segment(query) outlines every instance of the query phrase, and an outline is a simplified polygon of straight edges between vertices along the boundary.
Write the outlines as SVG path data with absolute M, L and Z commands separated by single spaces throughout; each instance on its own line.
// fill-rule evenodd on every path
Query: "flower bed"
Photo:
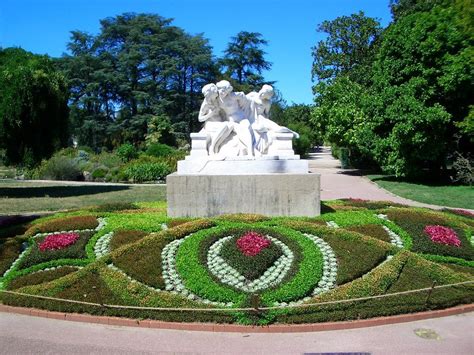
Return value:
M 64 231 L 85 230 L 87 229 L 92 230 L 98 227 L 99 223 L 96 217 L 92 216 L 75 216 L 71 217 L 66 217 L 55 219 L 48 220 L 44 222 L 33 225 L 25 234 L 28 236 L 33 236 L 39 233 L 46 233 L 60 231 Z
M 452 215 L 448 217 L 440 213 L 426 212 L 421 210 L 401 209 L 388 209 L 386 213 L 389 219 L 405 230 L 412 238 L 412 245 L 411 250 L 419 253 L 449 257 L 453 257 L 471 261 L 474 260 L 474 248 L 469 241 L 470 237 L 468 227 L 460 220 L 456 222 Z M 428 226 L 440 226 L 451 229 L 456 235 L 460 243 L 457 245 L 435 242 L 425 230 Z
M 19 296 L 0 295 L 1 301 L 8 304 L 78 312 L 180 321 L 204 321 L 267 324 L 273 322 L 308 322 L 353 319 L 423 310 L 428 307 L 437 308 L 474 301 L 473 287 L 468 285 L 436 290 L 427 306 L 425 294 L 306 308 L 297 308 L 302 304 L 384 294 L 430 286 L 435 280 L 438 285 L 471 280 L 474 273 L 474 263 L 471 258 L 468 240 L 472 233 L 465 221 L 466 217 L 417 209 L 390 208 L 378 210 L 358 208 L 332 211 L 316 218 L 271 218 L 255 215 L 229 215 L 200 220 L 170 219 L 149 209 L 120 210 L 105 212 L 106 220 L 93 218 L 98 225 L 92 230 L 51 230 L 31 237 L 27 250 L 13 249 L 6 275 L 0 278 L 0 287 L 14 289 L 20 292 L 91 302 L 146 307 L 185 308 L 189 310 L 177 311 L 108 308 L 35 299 Z M 46 230 L 78 216 L 66 217 L 62 216 L 40 220 L 36 225 Z M 272 311 L 232 311 L 233 307 L 263 307 L 276 305 L 284 309 Z M 22 238 L 8 239 L 0 248 L 11 243 L 18 249 Z M 224 307 L 227 311 L 207 312 L 205 308 Z M 188 309 L 202 308 L 198 313 Z
M 80 235 L 74 231 L 73 233 L 67 233 L 51 234 L 46 236 L 38 245 L 39 250 L 43 252 L 49 250 L 56 250 L 63 249 L 75 243 L 79 239 Z
M 461 243 L 455 231 L 451 228 L 437 225 L 433 226 L 429 225 L 424 228 L 424 232 L 429 235 L 432 241 L 436 243 L 453 246 L 460 247 Z

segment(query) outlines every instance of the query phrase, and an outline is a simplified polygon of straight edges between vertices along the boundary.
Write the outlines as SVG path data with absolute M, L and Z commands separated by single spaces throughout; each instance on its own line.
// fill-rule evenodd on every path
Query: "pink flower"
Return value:
M 56 250 L 65 248 L 75 243 L 79 238 L 81 236 L 77 233 L 62 233 L 60 234 L 52 234 L 45 237 L 43 241 L 39 245 L 40 251 L 52 250 Z
M 429 235 L 432 241 L 436 243 L 455 246 L 460 248 L 461 243 L 455 231 L 451 228 L 438 225 L 429 225 L 424 228 L 424 232 Z
M 252 231 L 246 233 L 242 236 L 236 241 L 237 246 L 242 253 L 247 256 L 254 256 L 259 254 L 263 249 L 268 247 L 271 243 L 271 241 L 260 234 Z

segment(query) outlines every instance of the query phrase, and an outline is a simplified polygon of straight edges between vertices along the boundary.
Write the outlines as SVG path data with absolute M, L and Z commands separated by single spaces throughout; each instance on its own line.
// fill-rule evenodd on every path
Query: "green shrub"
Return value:
M 108 169 L 104 167 L 100 167 L 96 169 L 92 172 L 92 178 L 95 180 L 104 180 L 106 175 L 107 175 L 108 171 Z
M 138 209 L 138 206 L 133 203 L 127 202 L 113 202 L 111 203 L 106 203 L 95 207 L 90 209 L 91 211 L 98 212 L 112 212 L 128 210 L 134 210 Z
M 18 238 L 9 238 L 1 241 L 0 248 L 0 277 L 7 271 L 16 259 L 17 259 L 21 252 L 21 246 L 23 241 Z
M 111 258 L 114 264 L 133 278 L 150 286 L 160 288 L 164 288 L 164 281 L 162 277 L 162 264 L 161 253 L 166 244 L 176 239 L 182 238 L 192 233 L 214 226 L 214 223 L 208 220 L 196 220 L 155 234 L 151 234 L 143 239 L 138 243 L 126 247 L 120 248 L 111 253 Z
M 76 159 L 66 156 L 56 155 L 49 159 L 41 162 L 40 166 L 34 169 L 30 170 L 25 173 L 25 177 L 33 179 L 67 180 L 68 181 L 79 181 L 83 179 L 82 172 Z
M 164 180 L 166 176 L 172 173 L 172 169 L 164 163 L 156 162 L 158 163 L 136 163 L 127 167 L 125 173 L 129 180 L 137 183 L 146 182 L 154 182 Z
M 35 272 L 22 276 L 16 278 L 9 283 L 7 289 L 11 290 L 20 288 L 26 286 L 41 284 L 41 283 L 48 282 L 74 272 L 79 269 L 76 267 L 65 266 L 63 267 L 59 267 L 51 270 Z
M 33 225 L 25 234 L 29 236 L 32 236 L 39 233 L 43 233 L 61 231 L 79 230 L 88 229 L 93 229 L 97 227 L 98 223 L 96 217 L 92 216 L 74 216 L 70 217 L 66 217 L 48 220 L 44 222 Z
M 382 226 L 383 225 L 367 224 L 369 225 L 361 225 L 346 227 L 345 229 L 363 234 L 383 241 L 386 242 L 390 243 L 391 239 L 387 232 Z
M 155 143 L 156 144 L 152 144 L 147 148 L 146 153 L 148 155 L 156 157 L 163 157 L 172 155 L 176 154 L 177 150 L 176 149 L 165 144 Z
M 142 239 L 148 233 L 138 230 L 119 230 L 115 230 L 112 238 L 110 242 L 110 249 L 111 251 L 115 250 L 124 245 L 132 243 Z
M 136 148 L 132 144 L 126 143 L 125 143 L 116 149 L 116 153 L 119 158 L 124 162 L 128 162 L 129 161 L 137 158 L 138 156 L 138 152 Z
M 300 137 L 297 139 L 293 139 L 293 146 L 295 153 L 301 155 L 301 157 L 306 157 L 311 149 L 315 146 L 315 136 L 312 130 L 309 126 L 302 122 L 293 122 L 288 125 L 288 128 L 298 133 Z

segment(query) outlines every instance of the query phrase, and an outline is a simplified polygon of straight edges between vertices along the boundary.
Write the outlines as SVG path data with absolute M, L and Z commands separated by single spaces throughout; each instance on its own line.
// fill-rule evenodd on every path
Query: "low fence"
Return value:
M 249 312 L 285 309 L 298 309 L 318 307 L 328 305 L 366 301 L 416 293 L 426 292 L 427 296 L 425 301 L 426 305 L 429 301 L 433 291 L 438 289 L 442 289 L 470 284 L 474 284 L 474 280 L 450 284 L 436 285 L 434 282 L 431 287 L 385 294 L 381 295 L 363 297 L 339 300 L 314 303 L 308 303 L 296 305 L 261 307 L 256 306 L 244 308 L 177 308 L 155 307 L 148 307 L 104 304 L 60 298 L 45 296 L 28 294 L 6 290 L 0 290 L 0 293 L 32 298 L 76 304 L 112 309 L 155 311 L 176 312 Z

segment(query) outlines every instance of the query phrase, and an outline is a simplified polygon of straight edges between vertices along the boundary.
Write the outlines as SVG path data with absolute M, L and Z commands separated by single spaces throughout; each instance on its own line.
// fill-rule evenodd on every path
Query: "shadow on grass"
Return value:
M 337 211 L 328 205 L 324 203 L 326 202 L 321 201 L 321 214 L 329 213 L 334 212 L 336 212 Z
M 129 186 L 110 186 L 112 185 L 102 186 L 95 185 L 93 186 L 57 186 L 35 187 L 14 187 L 0 188 L 0 197 L 19 198 L 44 197 L 56 198 L 87 195 L 98 194 L 108 192 L 120 191 L 129 189 Z

